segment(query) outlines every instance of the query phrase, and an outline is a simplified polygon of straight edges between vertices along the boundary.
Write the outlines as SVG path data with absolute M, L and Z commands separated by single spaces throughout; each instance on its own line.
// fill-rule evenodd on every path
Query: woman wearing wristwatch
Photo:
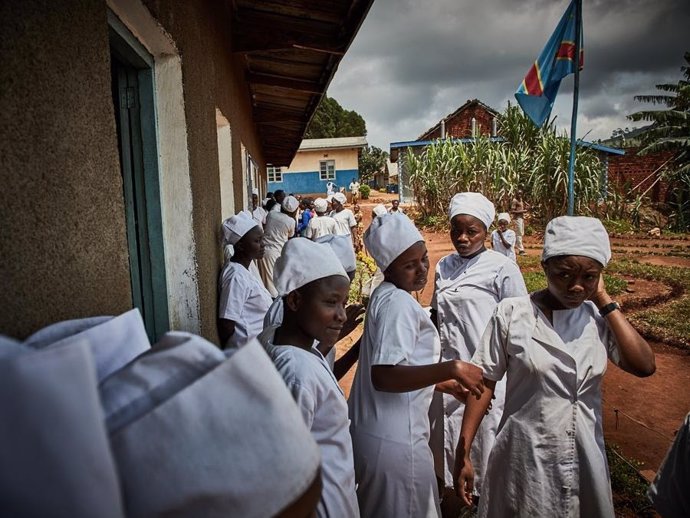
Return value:
M 602 273 L 611 256 L 608 236 L 601 222 L 594 218 L 565 216 L 552 220 L 546 227 L 542 260 L 548 287 L 529 296 L 504 299 L 499 304 L 471 361 L 483 369 L 485 391 L 479 399 L 468 398 L 456 458 L 457 492 L 467 505 L 471 503 L 473 471 L 469 453 L 476 431 L 489 405 L 495 383 L 507 374 L 505 408 L 485 474 L 479 504 L 479 516 L 601 516 L 613 517 L 614 513 L 603 436 L 601 409 L 601 385 L 608 359 L 626 371 L 640 377 L 649 376 L 655 371 L 654 355 L 649 345 L 630 324 L 605 290 Z

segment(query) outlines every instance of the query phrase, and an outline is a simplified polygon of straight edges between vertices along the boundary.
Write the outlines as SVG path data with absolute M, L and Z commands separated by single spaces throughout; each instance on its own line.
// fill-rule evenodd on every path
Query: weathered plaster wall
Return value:
M 105 4 L 101 1 L 62 0 L 58 3 L 36 0 L 0 3 L 0 200 L 0 333 L 21 337 L 57 320 L 122 312 L 132 307 L 121 179 L 110 83 L 108 32 Z

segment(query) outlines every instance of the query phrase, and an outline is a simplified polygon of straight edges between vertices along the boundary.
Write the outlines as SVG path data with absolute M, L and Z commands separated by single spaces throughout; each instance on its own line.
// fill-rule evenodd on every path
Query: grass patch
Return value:
M 654 516 L 652 505 L 646 497 L 648 484 L 639 474 L 640 463 L 630 459 L 625 459 L 616 445 L 606 445 L 606 453 L 608 461 L 615 507 L 617 512 L 626 511 L 636 516 Z

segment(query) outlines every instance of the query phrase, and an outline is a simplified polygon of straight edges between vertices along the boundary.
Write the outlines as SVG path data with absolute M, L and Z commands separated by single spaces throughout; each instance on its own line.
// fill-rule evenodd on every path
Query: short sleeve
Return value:
M 230 320 L 237 322 L 241 320 L 246 301 L 250 298 L 251 288 L 248 282 L 239 275 L 234 274 L 222 279 L 220 299 L 219 300 L 219 318 Z
M 291 224 L 288 222 L 286 222 L 286 223 L 288 238 L 293 237 L 295 234 L 295 225 L 296 227 L 294 220 L 292 220 L 292 224 Z
M 316 219 L 312 218 L 307 226 L 305 230 L 305 234 L 304 234 L 306 238 L 311 239 L 313 234 L 314 223 L 313 223 Z
M 603 343 L 606 349 L 608 358 L 616 365 L 619 366 L 621 362 L 620 353 L 617 341 L 614 334 L 611 330 L 606 321 L 605 318 L 597 314 L 595 317 L 599 322 L 600 336 Z
M 528 294 L 524 279 L 515 261 L 509 260 L 505 264 L 497 277 L 497 284 L 496 288 L 499 295 L 500 300 L 507 298 L 524 296 Z
M 514 246 L 516 241 L 516 236 L 515 232 L 511 230 L 507 230 L 504 234 L 503 236 L 506 242 L 510 244 L 512 246 Z
M 438 271 L 438 262 L 435 271 L 434 284 L 430 306 L 434 311 L 438 311 L 438 303 L 437 299 L 438 283 L 440 278 L 440 274 Z
M 349 211 L 348 218 L 348 227 L 352 227 L 357 225 L 354 215 L 351 211 Z
M 373 335 L 371 365 L 395 365 L 409 360 L 417 344 L 419 333 L 419 316 L 414 306 L 416 302 L 410 298 L 400 296 L 396 293 L 388 299 L 376 318 L 375 329 Z
M 491 318 L 481 338 L 478 346 L 470 362 L 483 369 L 485 378 L 495 381 L 502 379 L 507 369 L 508 360 L 507 349 L 507 327 L 504 320 L 499 312 L 501 306 L 500 303 Z

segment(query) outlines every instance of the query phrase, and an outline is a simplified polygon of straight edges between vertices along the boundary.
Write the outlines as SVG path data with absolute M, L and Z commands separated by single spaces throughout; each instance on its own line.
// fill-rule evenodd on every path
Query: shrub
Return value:
M 360 194 L 362 199 L 368 199 L 371 191 L 371 187 L 365 184 L 360 186 Z

